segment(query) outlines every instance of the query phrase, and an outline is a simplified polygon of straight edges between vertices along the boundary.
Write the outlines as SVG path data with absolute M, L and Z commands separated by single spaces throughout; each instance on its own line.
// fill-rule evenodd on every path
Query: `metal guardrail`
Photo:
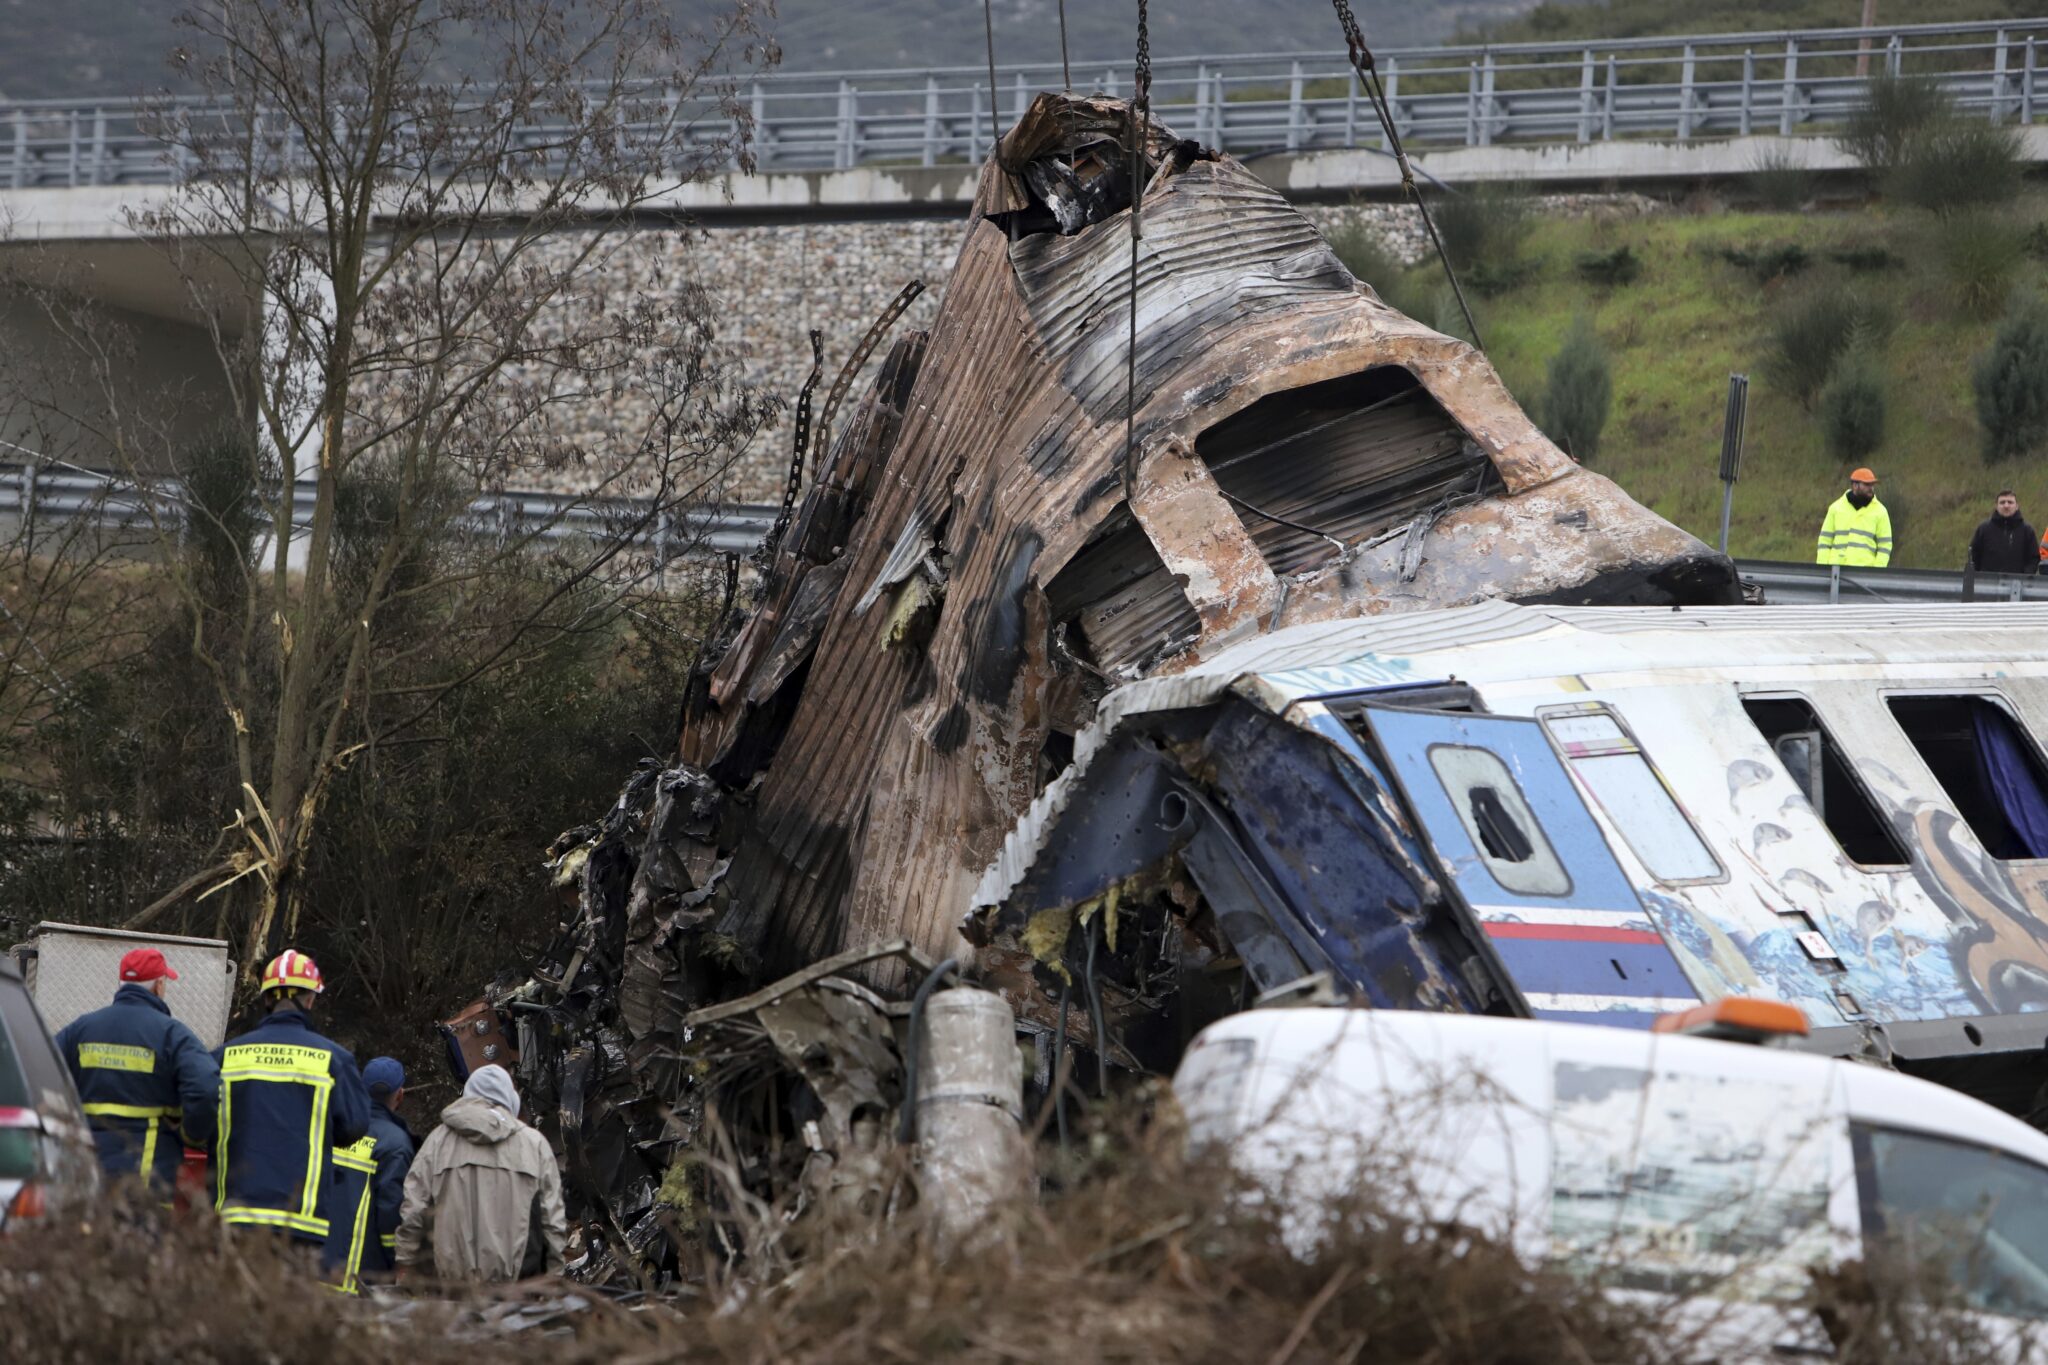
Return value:
M 1807 563 L 1736 560 L 1741 579 L 1759 586 L 1769 604 L 1827 603 L 1837 601 L 1855 603 L 1927 603 L 2048 601 L 2048 577 L 1989 574 L 1968 575 L 1958 571 L 1907 569 L 1844 568 Z
M 1955 571 L 1827 566 L 1810 563 L 1736 559 L 1740 578 L 1761 588 L 1767 604 L 1845 602 L 1924 603 L 2048 601 L 2048 576 L 1970 575 Z M 178 483 L 167 480 L 147 489 L 126 480 L 75 466 L 16 462 L 0 464 L 0 520 L 16 526 L 34 518 L 67 523 L 86 516 L 102 530 L 151 534 L 183 524 L 182 495 Z M 647 503 L 633 499 L 587 499 L 568 494 L 526 490 L 474 499 L 463 529 L 475 535 L 510 536 L 527 534 L 545 542 L 613 535 L 620 524 L 644 519 Z M 698 504 L 651 524 L 634 542 L 654 549 L 658 559 L 754 551 L 772 527 L 780 509 L 773 504 Z M 294 528 L 302 535 L 312 510 L 313 489 L 301 485 L 294 500 Z
M 1690 139 L 1772 132 L 1787 135 L 1841 123 L 1868 87 L 1858 65 L 1937 82 L 1963 107 L 1995 121 L 2034 122 L 2042 113 L 2048 18 L 1994 24 L 1934 24 L 1381 51 L 1377 58 L 1402 138 L 1412 146 L 1482 146 L 1512 142 L 1577 142 L 1647 137 Z M 993 93 L 984 67 L 767 74 L 748 86 L 757 164 L 764 171 L 844 169 L 866 165 L 930 166 L 980 161 L 998 128 L 1018 119 L 1034 92 L 1061 84 L 1057 64 L 1000 68 Z M 1155 115 L 1183 134 L 1239 155 L 1379 146 L 1379 128 L 1342 51 L 1156 59 L 1153 96 Z M 174 183 L 189 172 L 151 130 L 149 112 L 139 100 L 105 99 L 0 103 L 0 188 Z M 1124 63 L 1075 63 L 1082 85 L 1117 94 Z M 195 123 L 233 118 L 227 108 L 191 101 L 166 106 Z M 681 111 L 722 133 L 728 128 L 709 99 Z M 536 125 L 531 141 L 544 146 L 551 130 Z
M 181 527 L 185 517 L 181 486 L 168 479 L 149 487 L 79 467 L 0 462 L 0 520 L 18 526 L 38 520 L 67 524 L 86 517 L 104 532 L 152 535 Z M 510 538 L 524 536 L 547 542 L 603 538 L 647 517 L 648 504 L 640 499 L 594 498 L 526 489 L 473 499 L 460 528 L 470 534 Z M 700 555 L 752 552 L 773 525 L 779 507 L 748 504 L 700 504 L 652 520 L 632 541 L 662 561 Z M 293 515 L 295 536 L 306 533 L 313 508 L 313 488 L 296 485 Z

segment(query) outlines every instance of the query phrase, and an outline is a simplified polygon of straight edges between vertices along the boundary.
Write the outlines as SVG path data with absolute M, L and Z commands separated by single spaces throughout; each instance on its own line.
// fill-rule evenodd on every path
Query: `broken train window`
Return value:
M 1798 696 L 1743 696 L 1741 705 L 1846 856 L 1861 866 L 1905 866 L 1909 855 L 1888 819 L 1879 811 L 1843 749 L 1822 723 L 1810 702 Z
M 1145 666 L 1199 637 L 1201 624 L 1178 579 L 1171 574 L 1148 536 L 1126 509 L 1119 509 L 1097 536 L 1062 567 L 1045 589 L 1052 620 L 1067 626 L 1065 645 L 1103 671 Z
M 1665 883 L 1693 883 L 1721 879 L 1724 871 L 1661 776 L 1615 712 L 1601 703 L 1542 709 L 1537 717 L 1565 758 L 1568 766 L 1651 875 Z
M 1563 896 L 1571 891 L 1571 878 L 1551 846 L 1512 773 L 1498 755 L 1485 748 L 1457 745 L 1433 745 L 1428 752 L 1429 761 L 1489 874 L 1500 887 L 1514 894 L 1533 896 Z
M 2036 745 L 1997 698 L 1982 694 L 1944 695 L 1896 695 L 1885 698 L 1890 711 L 1955 808 L 1988 853 L 2001 860 L 2048 857 L 2048 775 Z
M 1377 366 L 1363 372 L 1268 395 L 1198 435 L 1195 448 L 1275 574 L 1295 573 L 1334 553 L 1333 539 L 1347 546 L 1456 501 L 1499 490 L 1502 485 L 1491 461 L 1405 367 Z
M 1503 487 L 1492 462 L 1405 368 L 1380 365 L 1366 371 L 1268 395 L 1199 434 L 1195 450 L 1274 574 L 1294 574 L 1313 567 L 1346 546 Z M 1046 586 L 1054 622 L 1072 622 L 1069 644 L 1103 670 L 1149 665 L 1200 636 L 1201 620 L 1143 529 L 1124 508 Z

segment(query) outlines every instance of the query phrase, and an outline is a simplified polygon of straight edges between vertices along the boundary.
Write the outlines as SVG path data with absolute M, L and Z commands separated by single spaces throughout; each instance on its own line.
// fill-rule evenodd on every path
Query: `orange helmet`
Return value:
M 287 949 L 271 960 L 266 967 L 261 981 L 260 992 L 265 993 L 275 990 L 297 989 L 318 993 L 323 990 L 321 973 L 316 963 L 308 956 L 295 950 Z

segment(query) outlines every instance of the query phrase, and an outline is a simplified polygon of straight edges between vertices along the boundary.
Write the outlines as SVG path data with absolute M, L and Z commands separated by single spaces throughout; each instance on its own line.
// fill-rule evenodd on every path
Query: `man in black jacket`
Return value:
M 2040 561 L 2039 541 L 2034 530 L 2020 515 L 2016 493 L 2006 488 L 1997 495 L 1994 514 L 1981 523 L 1973 535 L 1969 549 L 1968 566 L 1980 573 L 2027 575 L 2036 574 Z

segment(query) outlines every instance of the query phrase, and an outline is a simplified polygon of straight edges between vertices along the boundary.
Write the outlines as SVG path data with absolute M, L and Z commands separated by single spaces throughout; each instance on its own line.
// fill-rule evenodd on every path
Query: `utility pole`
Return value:
M 1868 76 L 1871 41 L 1870 37 L 1866 35 L 1859 40 L 1856 74 L 1860 79 Z M 1875 27 L 1877 23 L 1877 0 L 1863 0 L 1860 27 L 1867 29 Z

